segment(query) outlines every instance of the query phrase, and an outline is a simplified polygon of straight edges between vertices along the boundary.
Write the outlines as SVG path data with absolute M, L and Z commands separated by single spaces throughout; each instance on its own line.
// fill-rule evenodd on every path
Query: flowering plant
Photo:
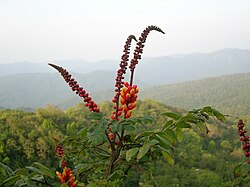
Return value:
M 54 64 L 48 64 L 59 72 L 70 87 L 83 101 L 90 112 L 89 117 L 91 123 L 85 126 L 72 136 L 68 136 L 61 140 L 54 137 L 56 144 L 56 153 L 61 162 L 56 172 L 36 162 L 32 167 L 26 167 L 16 172 L 2 183 L 4 186 L 19 185 L 35 186 L 39 184 L 47 186 L 58 186 L 58 185 L 71 187 L 78 186 L 125 186 L 133 174 L 137 174 L 146 173 L 152 180 L 152 176 L 147 164 L 163 158 L 170 164 L 174 164 L 174 159 L 173 152 L 177 143 L 182 141 L 183 137 L 184 129 L 196 127 L 204 134 L 209 132 L 206 123 L 212 116 L 220 120 L 226 119 L 219 111 L 208 106 L 200 109 L 194 110 L 184 113 L 166 112 L 162 112 L 163 121 L 160 128 L 151 129 L 150 131 L 136 130 L 137 127 L 157 124 L 160 121 L 150 116 L 133 117 L 133 111 L 137 108 L 139 89 L 136 84 L 133 83 L 136 65 L 139 63 L 148 34 L 152 31 L 156 31 L 165 34 L 160 28 L 155 26 L 148 26 L 142 33 L 138 40 L 132 34 L 127 38 L 117 73 L 115 87 L 115 94 L 112 100 L 113 104 L 113 108 L 108 115 L 104 114 L 85 89 L 81 87 L 68 71 L 62 67 Z M 137 41 L 134 52 L 129 64 L 129 57 L 132 40 Z M 129 81 L 125 81 L 125 76 L 128 67 L 130 71 Z M 59 182 L 50 182 L 56 177 Z M 244 136 L 244 142 L 248 143 L 248 139 Z M 245 150 L 249 151 L 248 146 Z
M 174 163 L 172 152 L 176 143 L 182 140 L 183 136 L 182 129 L 191 128 L 192 124 L 196 125 L 207 134 L 208 130 L 205 123 L 211 115 L 220 120 L 224 120 L 224 116 L 218 111 L 210 107 L 205 107 L 201 109 L 190 111 L 185 115 L 169 112 L 162 113 L 165 118 L 165 122 L 160 130 L 151 131 L 147 131 L 137 134 L 135 130 L 137 124 L 155 123 L 155 119 L 151 117 L 147 116 L 132 118 L 132 112 L 136 107 L 139 89 L 133 82 L 134 74 L 136 66 L 141 58 L 145 42 L 148 35 L 151 31 L 157 31 L 165 34 L 159 27 L 153 26 L 148 26 L 142 33 L 137 42 L 135 35 L 130 35 L 127 39 L 124 48 L 123 54 L 121 58 L 120 67 L 117 72 L 114 97 L 112 101 L 114 104 L 112 113 L 110 117 L 106 117 L 101 111 L 86 91 L 77 82 L 67 70 L 59 66 L 53 64 L 49 64 L 60 73 L 71 88 L 78 96 L 82 97 L 86 107 L 88 107 L 92 121 L 92 126 L 83 128 L 75 137 L 67 137 L 60 142 L 60 147 L 62 143 L 67 149 L 66 157 L 74 163 L 75 167 L 74 171 L 77 179 L 86 184 L 94 180 L 99 179 L 109 181 L 126 180 L 130 170 L 134 168 L 146 172 L 145 166 L 147 162 L 150 162 L 160 157 L 164 157 L 170 164 Z M 128 65 L 131 43 L 134 39 L 137 43 L 129 67 Z M 127 82 L 123 80 L 128 66 L 130 70 L 130 80 Z M 57 172 L 58 177 L 62 183 L 68 182 L 62 179 L 62 174 Z M 65 161 L 59 150 L 59 157 L 63 158 L 62 163 Z

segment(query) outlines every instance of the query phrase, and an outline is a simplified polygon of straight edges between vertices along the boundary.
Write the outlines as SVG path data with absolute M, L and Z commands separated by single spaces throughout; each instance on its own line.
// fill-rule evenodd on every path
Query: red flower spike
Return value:
M 240 137 L 240 141 L 242 141 L 242 148 L 244 152 L 244 154 L 247 158 L 248 157 L 250 156 L 250 143 L 249 136 L 246 135 L 246 133 L 247 131 L 243 129 L 245 125 L 243 122 L 243 120 L 239 120 L 237 125 L 238 129 L 238 133 Z M 250 164 L 250 160 L 248 160 L 247 163 Z
M 116 120 L 120 120 L 118 118 L 119 115 L 118 114 L 120 90 L 123 86 L 123 81 L 122 81 L 124 78 L 123 74 L 127 73 L 126 72 L 127 67 L 129 58 L 130 49 L 132 40 L 133 40 L 137 41 L 135 37 L 136 36 L 130 35 L 127 39 L 126 43 L 125 44 L 123 52 L 125 52 L 124 53 L 121 58 L 122 60 L 119 65 L 120 67 L 117 72 L 116 83 L 115 85 L 116 89 L 115 88 L 116 93 L 112 102 L 116 104 L 116 113 L 114 117 Z M 110 118 L 113 119 L 113 117 Z
M 64 153 L 62 145 L 60 145 L 60 144 L 56 146 L 56 152 L 58 157 L 62 158 L 62 157 Z
M 69 74 L 66 69 L 63 69 L 62 67 L 52 64 L 49 63 L 49 65 L 56 69 L 61 74 L 64 79 L 69 85 L 71 87 L 72 91 L 76 91 L 76 95 L 77 94 L 81 97 L 83 97 L 84 101 L 84 102 L 88 103 L 84 106 L 86 106 L 90 109 L 88 110 L 99 113 L 100 111 L 100 109 L 98 109 L 97 105 L 93 102 L 91 97 L 89 97 L 89 94 L 81 87 L 79 85 L 75 79 L 73 78 L 69 78 L 72 76 L 70 75 L 69 77 Z

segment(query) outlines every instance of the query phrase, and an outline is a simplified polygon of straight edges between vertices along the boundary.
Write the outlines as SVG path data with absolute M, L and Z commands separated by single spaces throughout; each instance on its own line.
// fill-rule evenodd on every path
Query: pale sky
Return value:
M 165 31 L 165 35 L 153 31 L 149 36 L 145 48 L 144 57 L 162 56 L 179 53 L 206 52 L 210 52 L 225 48 L 233 48 L 250 49 L 250 0 L 0 0 L 0 63 L 10 63 L 22 61 L 43 62 L 58 60 L 85 59 L 83 60 L 94 61 L 108 59 L 120 60 L 122 53 L 124 43 L 128 35 L 133 34 L 138 37 L 147 25 L 156 25 Z

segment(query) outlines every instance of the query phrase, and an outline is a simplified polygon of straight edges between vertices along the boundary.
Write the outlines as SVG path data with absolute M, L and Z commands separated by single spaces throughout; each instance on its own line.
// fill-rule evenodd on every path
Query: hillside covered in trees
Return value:
M 148 169 L 153 173 L 153 180 L 143 172 L 132 170 L 130 178 L 124 185 L 135 186 L 155 186 L 153 185 L 163 186 L 167 183 L 170 186 L 230 186 L 238 185 L 247 187 L 250 183 L 250 178 L 234 178 L 234 167 L 240 163 L 243 157 L 236 126 L 237 121 L 230 119 L 224 123 L 217 121 L 210 121 L 208 125 L 210 133 L 205 136 L 195 127 L 184 132 L 184 140 L 174 148 L 173 152 L 175 156 L 175 164 L 171 165 L 162 160 L 158 160 L 148 165 Z M 1 163 L 13 169 L 32 165 L 33 162 L 39 162 L 55 171 L 58 166 L 58 159 L 55 152 L 55 143 L 53 138 L 61 139 L 65 137 L 77 134 L 80 129 L 89 125 L 89 113 L 86 108 L 79 104 L 64 111 L 58 108 L 51 106 L 36 109 L 34 112 L 26 112 L 19 110 L 12 110 L 8 109 L 0 111 L 0 129 L 1 133 L 0 142 L 0 159 Z M 134 111 L 135 116 L 152 116 L 159 120 L 151 124 L 137 126 L 137 131 L 151 130 L 156 131 L 164 121 L 161 114 L 164 112 L 171 111 L 178 113 L 185 113 L 185 111 L 177 108 L 170 107 L 152 100 L 146 100 L 138 103 L 138 108 Z M 112 103 L 102 103 L 100 107 L 104 113 L 108 115 L 112 108 Z M 6 178 L 8 174 L 0 170 L 0 185 Z M 51 184 L 56 184 L 57 178 L 51 181 Z M 246 121 L 250 117 L 244 117 Z
M 168 105 L 186 109 L 186 110 L 190 110 L 194 108 L 198 108 L 206 105 L 210 105 L 220 110 L 223 114 L 240 115 L 250 115 L 250 88 L 249 84 L 250 80 L 250 73 L 244 74 L 238 74 L 232 75 L 193 81 L 170 85 L 166 85 L 143 90 L 141 96 L 143 98 L 153 98 L 159 101 Z
M 238 115 L 250 115 L 250 88 L 249 84 L 250 78 L 250 73 L 243 73 L 241 74 L 237 74 L 199 80 L 180 83 L 147 88 L 141 88 L 139 97 L 143 99 L 152 98 L 167 105 L 185 109 L 188 110 L 201 107 L 205 105 L 210 105 L 218 109 L 225 114 Z M 65 84 L 61 78 L 53 74 L 19 74 L 21 75 L 8 76 L 0 78 L 0 84 L 2 89 L 0 91 L 0 108 L 10 108 L 14 109 L 19 108 L 29 108 L 33 109 L 45 106 L 49 104 L 65 109 L 75 105 L 81 102 L 80 98 L 72 94 L 71 91 Z M 113 92 L 112 83 L 114 82 L 113 77 L 109 72 L 97 72 L 90 75 L 91 76 L 79 75 L 75 76 L 81 81 L 78 83 L 84 83 L 86 90 L 89 90 L 94 99 L 99 102 L 109 101 L 113 96 Z

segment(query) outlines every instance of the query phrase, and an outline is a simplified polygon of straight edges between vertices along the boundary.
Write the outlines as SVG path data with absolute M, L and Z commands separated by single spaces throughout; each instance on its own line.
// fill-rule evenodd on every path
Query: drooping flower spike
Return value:
M 136 40 L 135 36 L 131 35 L 128 37 L 124 47 L 124 52 L 121 58 L 120 67 L 117 72 L 116 82 L 115 87 L 116 87 L 115 91 L 116 93 L 112 101 L 115 105 L 114 108 L 115 110 L 110 117 L 111 119 L 115 120 L 119 120 L 119 116 L 124 112 L 126 118 L 130 118 L 133 107 L 135 109 L 138 90 L 137 86 L 133 84 L 134 68 L 135 70 L 136 65 L 141 58 L 141 55 L 143 52 L 144 43 L 146 42 L 146 39 L 150 31 L 154 30 L 165 34 L 159 27 L 155 26 L 148 26 L 142 33 L 137 44 L 133 54 L 134 55 L 131 61 L 129 66 L 131 73 L 130 80 L 130 84 L 124 87 L 124 76 L 123 76 L 126 72 L 128 64 L 130 49 L 132 40 Z M 77 92 L 75 93 L 84 98 L 84 102 L 86 102 L 85 106 L 89 108 L 89 110 L 95 112 L 99 113 L 100 111 L 97 105 L 83 88 L 79 86 L 74 78 L 71 78 L 71 74 L 65 69 L 59 66 L 49 63 L 50 67 L 51 66 L 60 72 L 66 82 L 68 83 L 72 90 Z M 130 91 L 132 89 L 133 94 L 132 95 L 132 99 L 127 99 L 125 103 L 123 97 L 121 100 L 122 107 L 119 107 L 120 97 L 121 94 L 124 94 L 126 89 Z M 131 93 L 126 93 L 127 98 L 131 96 Z M 133 90 L 136 90 L 135 94 Z
M 64 79 L 68 84 L 71 88 L 73 92 L 74 90 L 76 93 L 77 94 L 85 100 L 82 100 L 86 103 L 85 106 L 88 107 L 91 112 L 95 112 L 99 113 L 100 111 L 100 110 L 97 105 L 92 99 L 86 91 L 81 87 L 79 85 L 75 79 L 73 78 L 72 77 L 67 70 L 59 66 L 49 63 L 49 65 L 56 69 L 62 76 Z

